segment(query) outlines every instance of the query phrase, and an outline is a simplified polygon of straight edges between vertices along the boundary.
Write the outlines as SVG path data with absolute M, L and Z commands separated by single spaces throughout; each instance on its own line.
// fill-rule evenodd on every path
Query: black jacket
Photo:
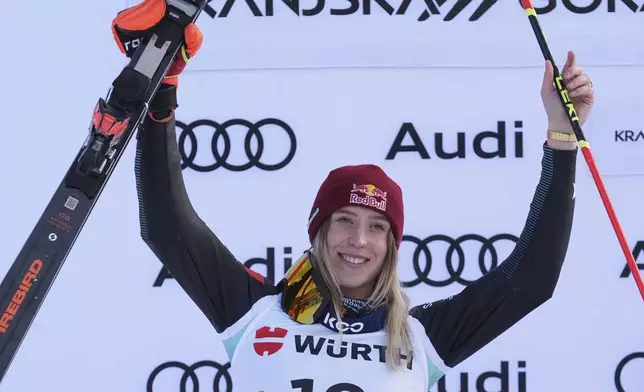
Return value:
M 573 198 L 577 151 L 554 151 L 544 144 L 541 173 L 522 233 L 513 252 L 503 263 L 456 295 L 430 304 L 413 307 L 409 312 L 424 325 L 427 334 L 445 363 L 452 368 L 475 353 L 546 301 L 553 295 L 566 254 L 571 230 L 575 202 Z M 217 331 L 221 332 L 241 318 L 259 298 L 277 293 L 273 282 L 256 280 L 199 217 L 191 205 L 183 183 L 173 115 L 168 122 L 161 123 L 146 119 L 137 138 L 136 165 L 136 181 L 139 199 L 141 234 L 144 241 L 209 320 Z M 150 108 L 157 119 L 170 115 L 169 110 L 177 107 L 175 89 L 163 87 Z

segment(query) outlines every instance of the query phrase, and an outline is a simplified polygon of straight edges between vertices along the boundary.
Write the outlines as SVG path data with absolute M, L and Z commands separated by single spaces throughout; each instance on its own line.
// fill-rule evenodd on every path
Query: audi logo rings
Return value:
M 179 381 L 179 392 L 187 392 L 187 382 L 189 378 L 192 383 L 192 392 L 205 392 L 200 390 L 200 385 L 198 377 L 195 371 L 200 368 L 205 367 L 213 368 L 217 370 L 212 383 L 212 392 L 232 392 L 232 379 L 229 371 L 230 367 L 230 363 L 223 365 L 210 360 L 202 360 L 190 366 L 180 362 L 174 361 L 166 362 L 158 366 L 153 370 L 148 379 L 146 389 L 147 392 L 153 392 L 154 383 L 158 375 L 163 371 L 170 368 L 176 368 L 184 371 Z M 226 386 L 225 390 L 218 389 L 222 376 L 226 381 Z
M 635 352 L 628 355 L 621 360 L 618 365 L 615 371 L 614 377 L 615 387 L 618 392 L 631 392 L 631 388 L 627 391 L 624 387 L 623 375 L 624 369 L 629 363 L 636 359 L 644 360 L 644 352 Z M 635 374 L 641 374 L 643 373 L 637 372 L 632 372 Z M 635 383 L 631 383 L 630 385 L 635 385 Z
M 408 282 L 403 282 L 403 287 L 412 287 L 424 283 L 434 287 L 444 287 L 454 283 L 459 283 L 463 285 L 468 285 L 474 282 L 461 277 L 465 268 L 466 258 L 465 253 L 461 245 L 467 241 L 475 241 L 480 243 L 481 247 L 478 253 L 478 262 L 481 273 L 485 274 L 498 265 L 499 261 L 498 253 L 494 245 L 495 242 L 501 240 L 510 240 L 516 243 L 519 239 L 515 236 L 510 234 L 498 234 L 491 237 L 489 239 L 477 234 L 467 234 L 454 239 L 445 235 L 432 235 L 422 240 L 416 237 L 409 235 L 404 235 L 402 241 L 413 242 L 416 246 L 412 258 L 414 272 L 418 275 L 415 279 Z M 433 279 L 429 277 L 433 264 L 436 260 L 429 248 L 429 243 L 443 241 L 449 245 L 444 256 L 444 260 L 449 275 L 448 279 L 440 280 Z M 487 267 L 485 258 L 486 254 L 491 255 L 490 268 Z M 421 265 L 421 254 L 424 254 L 425 258 L 424 269 Z M 453 265 L 455 260 L 456 266 Z
M 202 119 L 186 124 L 180 121 L 176 121 L 176 127 L 182 130 L 178 140 L 178 148 L 182 161 L 181 165 L 182 169 L 189 168 L 199 172 L 211 172 L 221 167 L 228 170 L 238 172 L 247 170 L 254 166 L 264 171 L 276 171 L 286 166 L 294 158 L 297 143 L 295 134 L 290 126 L 281 120 L 273 118 L 266 118 L 255 123 L 242 119 L 231 119 L 220 124 L 212 120 Z M 286 157 L 278 163 L 270 164 L 260 161 L 264 152 L 265 146 L 264 137 L 261 132 L 262 126 L 273 125 L 282 129 L 287 135 L 290 142 L 289 151 Z M 194 162 L 197 154 L 198 146 L 195 129 L 204 126 L 214 129 L 210 146 L 215 163 L 205 166 L 200 165 Z M 235 165 L 228 162 L 231 151 L 231 139 L 227 130 L 233 126 L 241 126 L 247 129 L 244 144 L 244 150 L 249 162 L 239 165 Z M 252 152 L 251 142 L 254 137 L 257 142 L 256 152 Z M 218 143 L 220 138 L 223 138 L 223 151 L 219 152 Z M 186 150 L 186 139 L 190 141 L 191 147 L 188 153 Z

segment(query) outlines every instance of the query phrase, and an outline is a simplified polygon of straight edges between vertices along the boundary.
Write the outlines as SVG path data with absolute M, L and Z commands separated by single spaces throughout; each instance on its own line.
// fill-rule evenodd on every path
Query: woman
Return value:
M 473 355 L 552 296 L 566 254 L 573 217 L 575 168 L 577 149 L 571 128 L 553 85 L 553 67 L 546 62 L 541 94 L 548 120 L 541 174 L 523 232 L 512 254 L 499 266 L 457 294 L 443 300 L 410 308 L 397 276 L 397 255 L 403 232 L 404 215 L 401 188 L 376 165 L 344 166 L 331 171 L 319 190 L 311 209 L 308 232 L 312 245 L 276 285 L 244 267 L 195 213 L 184 188 L 176 138 L 174 112 L 177 106 L 178 77 L 188 61 L 200 48 L 203 36 L 193 24 L 186 29 L 186 46 L 151 106 L 137 141 L 136 179 L 139 192 L 141 234 L 146 243 L 211 322 L 220 335 L 231 360 L 234 390 L 243 392 L 326 391 L 330 392 L 387 391 L 427 391 L 451 368 Z M 122 43 L 140 37 L 164 15 L 164 0 L 149 0 L 118 14 L 113 25 L 114 36 L 122 52 L 131 55 Z M 562 73 L 581 121 L 585 122 L 594 100 L 589 78 L 577 64 L 571 51 Z

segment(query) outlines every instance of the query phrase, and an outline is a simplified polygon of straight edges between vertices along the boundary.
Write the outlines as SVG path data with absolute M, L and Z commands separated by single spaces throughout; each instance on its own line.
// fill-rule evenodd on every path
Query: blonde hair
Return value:
M 407 320 L 410 301 L 403 291 L 397 274 L 398 260 L 398 254 L 395 239 L 391 231 L 388 236 L 388 247 L 382 269 L 375 284 L 373 293 L 367 300 L 367 305 L 373 308 L 384 305 L 387 309 L 387 316 L 385 327 L 387 338 L 386 362 L 389 369 L 394 370 L 412 360 L 413 347 L 411 343 L 410 330 Z M 330 292 L 332 305 L 338 318 L 338 324 L 341 320 L 342 294 L 338 279 L 330 264 L 330 256 L 326 240 L 330 225 L 328 219 L 321 226 L 313 241 L 313 257 L 311 261 L 313 265 L 319 272 Z M 401 361 L 403 355 L 407 361 Z

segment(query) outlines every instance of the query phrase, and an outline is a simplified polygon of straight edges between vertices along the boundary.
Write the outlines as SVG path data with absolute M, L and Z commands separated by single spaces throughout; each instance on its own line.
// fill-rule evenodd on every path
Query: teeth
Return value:
M 354 264 L 361 264 L 365 262 L 367 260 L 363 258 L 351 257 L 346 255 L 342 255 L 343 259 L 348 262 Z

